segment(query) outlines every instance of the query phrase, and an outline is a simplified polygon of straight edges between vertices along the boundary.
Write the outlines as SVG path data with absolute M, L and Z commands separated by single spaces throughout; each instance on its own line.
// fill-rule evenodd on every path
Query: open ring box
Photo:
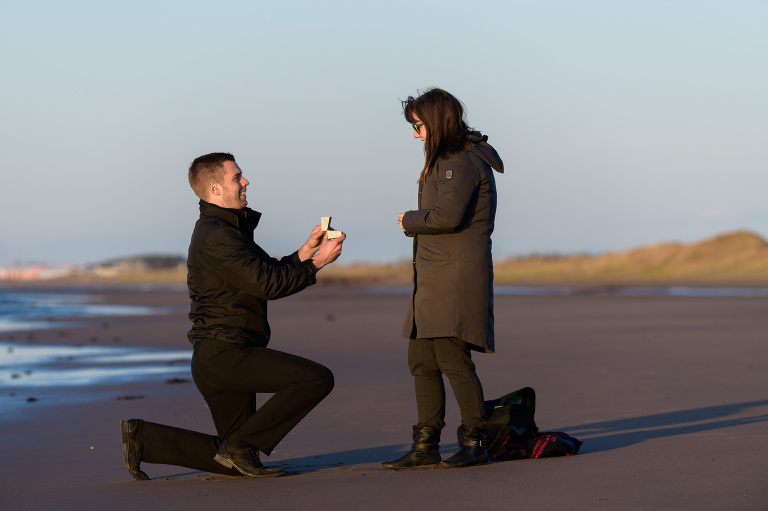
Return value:
M 342 232 L 332 228 L 330 225 L 331 219 L 333 217 L 327 216 L 329 217 L 321 217 L 321 225 L 322 231 L 327 233 L 328 240 L 332 240 L 341 236 Z

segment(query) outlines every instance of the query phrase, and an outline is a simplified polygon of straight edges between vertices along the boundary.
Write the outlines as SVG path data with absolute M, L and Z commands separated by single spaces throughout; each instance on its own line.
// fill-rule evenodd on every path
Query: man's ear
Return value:
M 220 195 L 220 186 L 215 182 L 209 182 L 208 187 L 209 195 L 214 196 Z

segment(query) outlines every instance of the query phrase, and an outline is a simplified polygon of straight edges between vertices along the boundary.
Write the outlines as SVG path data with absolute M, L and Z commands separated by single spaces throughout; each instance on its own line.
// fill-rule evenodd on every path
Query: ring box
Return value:
M 322 231 L 327 233 L 328 240 L 332 240 L 339 237 L 343 234 L 342 232 L 332 228 L 330 225 L 331 219 L 333 217 L 327 216 L 329 217 L 321 217 L 321 225 Z

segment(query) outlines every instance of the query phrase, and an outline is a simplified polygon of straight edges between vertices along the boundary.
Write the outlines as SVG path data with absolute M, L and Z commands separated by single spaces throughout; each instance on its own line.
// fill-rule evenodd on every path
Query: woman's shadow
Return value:
M 601 452 L 626 447 L 653 439 L 710 431 L 737 426 L 768 421 L 768 414 L 764 413 L 735 417 L 751 410 L 768 405 L 768 399 L 691 409 L 630 418 L 625 418 L 562 428 L 567 433 L 585 441 L 580 452 Z

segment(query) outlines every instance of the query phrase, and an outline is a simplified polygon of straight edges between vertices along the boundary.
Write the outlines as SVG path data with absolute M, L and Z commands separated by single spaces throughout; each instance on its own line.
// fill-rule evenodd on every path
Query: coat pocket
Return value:
M 451 261 L 451 256 L 449 252 L 438 245 L 419 238 L 418 243 L 416 256 L 417 260 L 438 262 L 443 261 Z

